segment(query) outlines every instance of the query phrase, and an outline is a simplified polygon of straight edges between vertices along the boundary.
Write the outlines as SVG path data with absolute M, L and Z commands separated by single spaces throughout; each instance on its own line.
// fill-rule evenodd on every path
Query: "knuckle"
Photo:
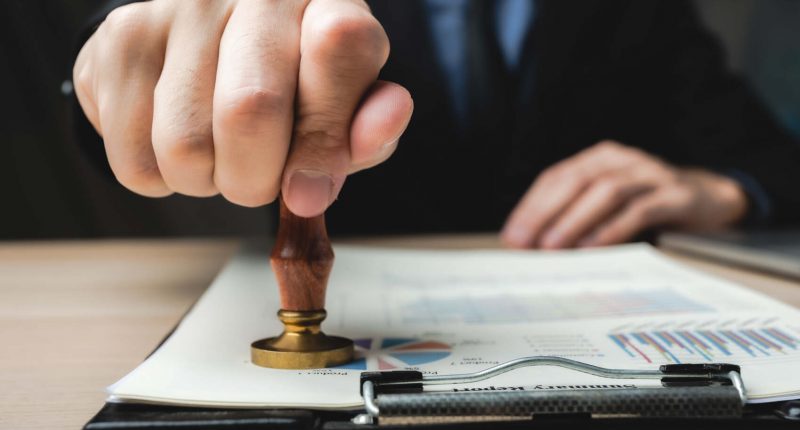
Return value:
M 644 153 L 638 149 L 630 146 L 625 145 L 617 141 L 611 140 L 603 140 L 597 144 L 592 148 L 595 153 L 603 157 L 615 157 L 629 160 L 643 155 Z
M 90 38 L 81 49 L 72 68 L 72 77 L 73 83 L 77 92 L 79 86 L 84 86 L 83 90 L 87 89 L 90 80 L 92 65 L 92 57 L 91 53 L 94 49 L 95 44 L 93 38 Z
M 541 177 L 543 181 L 551 182 L 555 182 L 560 181 L 565 179 L 569 176 L 567 170 L 563 165 L 564 164 L 559 163 L 559 164 L 554 165 L 547 168 L 542 172 Z
M 544 185 L 552 183 L 556 174 L 552 169 L 552 166 L 542 171 L 535 180 L 534 185 Z
M 92 88 L 93 88 L 92 75 L 89 67 L 82 67 L 80 71 L 74 69 L 73 76 L 73 83 L 74 91 L 78 94 L 82 96 L 89 96 L 93 93 Z
M 142 3 L 133 3 L 116 8 L 109 14 L 101 25 L 101 29 L 105 32 L 105 36 L 114 42 L 121 45 L 122 48 L 133 46 L 141 41 L 141 36 L 148 32 L 149 16 L 146 9 Z
M 557 181 L 566 183 L 571 186 L 582 187 L 586 186 L 592 178 L 592 175 L 586 166 L 577 165 L 579 166 L 565 166 L 558 174 L 556 178 Z
M 336 44 L 347 43 L 372 43 L 375 38 L 380 39 L 384 34 L 382 28 L 376 19 L 369 14 L 351 14 L 347 15 L 339 14 L 329 14 L 319 21 L 317 30 L 318 34 L 321 39 L 331 41 Z
M 657 181 L 658 186 L 663 187 L 673 187 L 680 186 L 681 182 L 679 177 L 670 170 L 657 167 L 653 168 L 653 174 Z
M 350 15 L 338 15 L 332 14 L 321 19 L 316 30 L 320 51 L 334 53 L 338 56 L 372 59 L 376 58 L 380 60 L 381 64 L 385 62 L 389 52 L 389 40 L 383 28 L 377 20 L 369 13 Z
M 611 177 L 605 177 L 597 180 L 596 186 L 599 193 L 609 199 L 618 199 L 622 197 L 624 187 L 622 181 L 619 179 Z
M 610 139 L 603 139 L 597 143 L 598 148 L 599 147 L 612 148 L 618 148 L 622 146 L 618 141 Z
M 672 194 L 671 199 L 673 204 L 678 207 L 688 207 L 694 205 L 697 197 L 689 188 L 685 187 L 677 187 Z
M 668 165 L 662 162 L 657 162 L 654 168 L 658 174 L 666 184 L 677 184 L 681 182 L 680 175 L 672 168 Z
M 625 146 L 624 149 L 624 154 L 632 160 L 641 162 L 646 165 L 647 164 L 651 164 L 658 165 L 662 164 L 660 160 L 649 154 L 643 150 L 635 147 Z
M 273 90 L 251 87 L 233 91 L 224 97 L 220 104 L 220 108 L 217 116 L 221 127 L 244 132 L 256 131 L 262 121 L 266 118 L 272 118 L 286 115 L 287 111 L 291 108 L 291 97 Z
M 616 152 L 624 148 L 624 146 L 618 142 L 613 140 L 608 139 L 604 139 L 597 143 L 594 147 L 595 150 L 603 152 Z

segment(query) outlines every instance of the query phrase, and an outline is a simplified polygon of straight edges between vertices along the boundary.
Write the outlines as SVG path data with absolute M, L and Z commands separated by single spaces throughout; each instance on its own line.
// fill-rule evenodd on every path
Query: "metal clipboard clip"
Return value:
M 627 417 L 650 418 L 741 418 L 747 399 L 739 365 L 716 363 L 662 365 L 656 370 L 614 369 L 600 367 L 565 358 L 546 356 L 531 356 L 510 361 L 474 373 L 447 375 L 424 375 L 418 371 L 362 372 L 360 386 L 366 412 L 352 419 L 355 424 L 382 424 L 397 425 L 487 421 L 528 420 L 538 416 L 589 416 L 593 418 Z M 533 366 L 556 366 L 605 378 L 620 379 L 648 379 L 661 381 L 661 387 L 568 389 L 549 391 L 481 391 L 475 392 L 423 391 L 423 387 L 434 385 L 452 385 L 479 382 L 513 370 Z

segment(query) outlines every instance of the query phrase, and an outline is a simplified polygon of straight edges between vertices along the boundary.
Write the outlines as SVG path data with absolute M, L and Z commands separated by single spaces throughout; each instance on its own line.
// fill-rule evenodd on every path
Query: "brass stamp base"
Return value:
M 325 319 L 327 313 L 323 310 L 305 311 L 294 311 L 280 310 L 277 315 L 284 324 L 285 330 L 280 336 L 263 339 L 251 343 L 251 359 L 254 364 L 264 367 L 283 369 L 301 369 L 322 368 L 344 364 L 353 360 L 354 348 L 352 340 L 341 337 L 325 335 L 320 329 L 321 322 Z

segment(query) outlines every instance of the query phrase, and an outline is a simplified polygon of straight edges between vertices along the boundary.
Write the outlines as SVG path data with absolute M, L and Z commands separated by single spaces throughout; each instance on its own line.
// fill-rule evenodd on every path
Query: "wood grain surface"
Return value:
M 328 279 L 334 262 L 334 254 L 326 228 L 324 214 L 311 218 L 304 218 L 293 214 L 280 199 L 280 221 L 277 235 L 270 259 L 271 265 L 277 279 L 282 309 L 296 311 L 322 310 L 325 306 L 325 297 Z
M 102 405 L 106 396 L 104 389 L 138 365 L 175 325 L 181 317 L 208 285 L 237 245 L 234 240 L 216 241 L 115 241 L 8 243 L 0 245 L 0 430 L 40 429 L 80 429 Z
M 158 344 L 209 284 L 237 247 L 236 240 L 175 240 L 115 241 L 0 243 L 0 429 L 78 429 L 101 407 L 106 396 L 104 389 L 138 365 Z M 800 307 L 800 283 L 789 280 L 685 257 L 673 256 L 688 265 L 733 280 Z M 334 241 L 384 246 L 444 249 L 498 247 L 495 235 L 470 235 L 357 239 Z

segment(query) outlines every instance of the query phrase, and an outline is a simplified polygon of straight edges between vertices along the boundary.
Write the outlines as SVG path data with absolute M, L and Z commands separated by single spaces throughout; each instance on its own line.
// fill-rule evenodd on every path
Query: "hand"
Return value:
M 738 184 L 729 178 L 699 169 L 674 167 L 640 150 L 610 141 L 604 141 L 554 165 L 540 175 L 511 214 L 501 234 L 503 241 L 511 247 L 538 247 L 548 249 L 609 245 L 630 240 L 638 233 L 651 227 L 668 226 L 684 229 L 709 230 L 731 225 L 743 217 L 747 209 L 747 199 Z
M 409 93 L 397 84 L 375 81 L 389 54 L 388 37 L 362 0 L 196 0 L 158 0 L 122 6 L 112 12 L 82 48 L 73 71 L 77 96 L 90 122 L 103 137 L 109 163 L 118 180 L 132 191 L 157 198 L 175 192 L 192 196 L 211 196 L 219 193 L 232 202 L 248 207 L 270 203 L 281 190 L 288 208 L 298 215 L 309 217 L 322 213 L 336 198 L 348 174 L 379 164 L 391 155 L 409 121 L 413 107 Z

